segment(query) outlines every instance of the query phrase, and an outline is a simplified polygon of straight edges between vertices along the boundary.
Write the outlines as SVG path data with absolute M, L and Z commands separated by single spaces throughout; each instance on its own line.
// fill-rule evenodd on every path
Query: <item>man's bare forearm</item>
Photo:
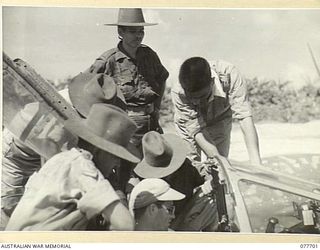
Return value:
M 202 150 L 207 156 L 208 157 L 220 156 L 220 155 L 216 146 L 210 141 L 205 136 L 202 132 L 200 132 L 196 134 L 195 139 L 197 143 Z
M 259 147 L 259 141 L 257 132 L 255 126 L 253 122 L 252 117 L 247 117 L 239 121 L 241 122 L 240 123 L 241 129 L 242 130 L 244 138 L 248 152 L 251 164 L 261 164 L 260 152 Z

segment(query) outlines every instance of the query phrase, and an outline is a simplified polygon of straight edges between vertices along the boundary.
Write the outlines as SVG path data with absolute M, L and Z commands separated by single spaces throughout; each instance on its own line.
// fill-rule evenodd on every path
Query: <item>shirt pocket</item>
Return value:
M 137 70 L 135 65 L 131 63 L 126 60 L 116 62 L 113 76 L 118 84 L 120 85 L 124 85 L 128 83 L 133 83 L 137 74 Z

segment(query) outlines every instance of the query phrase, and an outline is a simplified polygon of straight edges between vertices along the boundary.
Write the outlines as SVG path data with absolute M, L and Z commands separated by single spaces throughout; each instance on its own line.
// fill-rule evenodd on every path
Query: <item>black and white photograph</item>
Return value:
M 203 232 L 208 234 L 225 233 L 229 235 L 250 234 L 320 235 L 320 8 L 222 8 L 98 7 L 2 6 L 2 153 L 1 188 L 1 231 L 102 231 Z

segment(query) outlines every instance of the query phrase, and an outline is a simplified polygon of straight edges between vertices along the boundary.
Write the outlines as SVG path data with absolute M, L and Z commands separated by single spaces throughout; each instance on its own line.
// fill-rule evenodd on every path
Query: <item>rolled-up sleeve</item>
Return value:
M 244 118 L 252 116 L 251 106 L 250 105 L 247 91 L 247 87 L 245 82 L 242 78 L 238 70 L 234 67 L 232 67 L 230 74 L 231 83 L 229 95 L 229 99 L 234 118 L 239 119 L 244 119 Z
M 108 180 L 104 178 L 100 172 L 96 169 L 92 162 L 87 161 L 87 163 L 82 165 L 83 170 L 81 176 L 79 176 L 79 183 L 83 192 L 81 197 L 78 202 L 78 208 L 81 212 L 85 214 L 87 219 L 91 219 L 94 216 L 99 214 L 108 206 L 115 201 L 119 200 L 119 196 L 118 196 Z
M 89 72 L 100 73 L 107 73 L 108 75 L 109 64 L 108 66 L 109 62 L 110 56 L 115 53 L 116 50 L 114 49 L 112 49 L 105 52 L 96 59 L 94 63 L 90 66 L 89 71 Z

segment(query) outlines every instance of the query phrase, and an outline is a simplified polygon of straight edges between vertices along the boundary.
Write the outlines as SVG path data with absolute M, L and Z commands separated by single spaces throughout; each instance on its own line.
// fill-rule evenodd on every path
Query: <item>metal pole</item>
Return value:
M 312 58 L 314 64 L 316 69 L 319 76 L 320 78 L 320 70 L 318 66 L 312 50 L 310 45 L 309 44 L 308 42 L 307 45 Z

